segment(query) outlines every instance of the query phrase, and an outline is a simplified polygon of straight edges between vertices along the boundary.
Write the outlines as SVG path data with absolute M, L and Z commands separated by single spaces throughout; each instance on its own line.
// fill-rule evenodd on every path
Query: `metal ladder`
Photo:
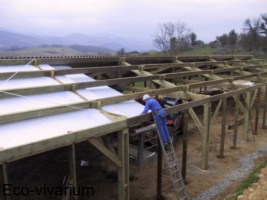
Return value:
M 182 175 L 181 170 L 179 167 L 179 164 L 176 155 L 173 145 L 172 140 L 168 145 L 164 145 L 162 139 L 161 140 L 161 135 L 158 127 L 156 123 L 155 122 L 156 126 L 157 132 L 160 139 L 161 148 L 166 159 L 170 176 L 170 180 L 173 188 L 175 192 L 177 199 L 178 200 L 188 200 L 190 199 L 186 190 L 184 182 Z

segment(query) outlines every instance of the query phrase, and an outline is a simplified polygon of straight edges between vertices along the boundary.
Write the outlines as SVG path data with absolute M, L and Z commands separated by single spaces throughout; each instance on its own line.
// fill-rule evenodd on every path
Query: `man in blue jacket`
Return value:
M 167 125 L 166 117 L 166 113 L 165 112 L 162 108 L 158 101 L 151 97 L 147 94 L 146 93 L 143 97 L 143 101 L 145 101 L 145 106 L 144 111 L 140 114 L 146 114 L 150 109 L 154 116 L 155 122 L 156 123 L 158 128 L 161 135 L 161 138 L 164 144 L 167 144 L 171 142 L 171 140 Z

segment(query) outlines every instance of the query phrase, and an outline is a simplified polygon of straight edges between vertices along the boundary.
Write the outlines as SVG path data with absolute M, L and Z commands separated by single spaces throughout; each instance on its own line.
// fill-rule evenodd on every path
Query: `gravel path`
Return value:
M 250 154 L 248 154 L 240 158 L 239 163 L 240 161 L 242 165 L 241 167 L 230 172 L 229 176 L 217 182 L 209 189 L 201 193 L 193 199 L 196 200 L 203 200 L 212 199 L 214 198 L 224 190 L 231 185 L 233 181 L 241 180 L 242 179 L 248 175 L 249 173 L 255 166 L 254 160 L 258 158 L 267 153 L 267 145 L 265 145 L 256 151 Z

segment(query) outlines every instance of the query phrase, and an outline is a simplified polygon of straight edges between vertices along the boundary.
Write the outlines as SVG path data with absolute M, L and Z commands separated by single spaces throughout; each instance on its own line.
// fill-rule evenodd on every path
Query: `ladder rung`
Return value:
M 179 188 L 177 191 L 176 189 L 177 193 L 181 192 L 185 190 L 185 187 L 183 187 Z
M 183 179 L 182 178 L 178 178 L 180 179 L 174 180 L 174 182 L 175 184 L 181 181 L 183 181 Z
M 179 168 L 175 169 L 177 170 L 171 171 L 171 174 L 175 174 L 181 171 L 181 169 Z M 179 175 L 180 177 L 180 174 Z
M 175 167 L 179 168 L 179 167 L 176 161 L 172 161 L 174 162 L 168 162 L 169 168 L 171 168 Z

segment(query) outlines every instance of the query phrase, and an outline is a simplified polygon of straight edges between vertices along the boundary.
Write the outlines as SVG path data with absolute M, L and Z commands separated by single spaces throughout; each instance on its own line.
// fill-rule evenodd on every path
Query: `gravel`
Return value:
M 239 162 L 241 162 L 242 166 L 240 168 L 233 170 L 230 172 L 229 176 L 215 183 L 212 187 L 205 191 L 201 193 L 197 196 L 192 199 L 197 200 L 203 200 L 212 199 L 214 198 L 232 184 L 233 181 L 241 180 L 242 179 L 248 175 L 251 170 L 255 167 L 254 159 L 256 159 L 267 153 L 267 145 L 265 145 L 253 153 L 240 157 Z

